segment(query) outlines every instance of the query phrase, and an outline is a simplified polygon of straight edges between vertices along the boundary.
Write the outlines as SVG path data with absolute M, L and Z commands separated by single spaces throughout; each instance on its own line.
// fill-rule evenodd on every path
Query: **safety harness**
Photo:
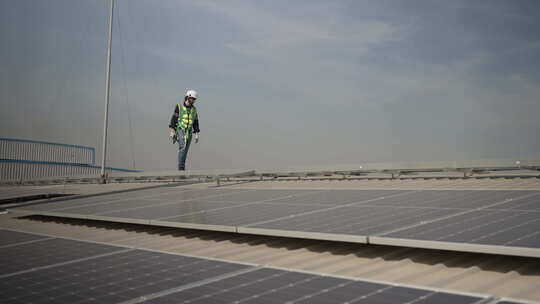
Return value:
M 177 127 L 178 125 L 178 131 L 182 130 L 184 134 L 184 142 L 187 143 L 188 139 L 191 138 L 193 131 L 193 124 L 196 119 L 197 121 L 197 111 L 194 105 L 190 107 L 180 106 L 182 105 L 178 104 L 179 111 L 178 122 Z

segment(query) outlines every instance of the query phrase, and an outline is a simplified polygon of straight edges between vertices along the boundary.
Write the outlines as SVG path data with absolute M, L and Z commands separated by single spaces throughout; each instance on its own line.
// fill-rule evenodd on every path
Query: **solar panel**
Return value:
M 19 273 L 31 270 L 36 268 L 48 266 L 94 256 L 106 254 L 125 249 L 120 247 L 82 242 L 64 239 L 47 239 L 39 242 L 25 243 L 19 245 L 1 248 L 0 261 L 0 267 L 1 271 L 0 278 L 4 278 Z
M 526 231 L 533 232 L 539 231 L 540 221 L 538 214 L 525 212 L 514 212 L 486 210 L 472 212 L 427 224 L 422 225 L 408 229 L 401 230 L 387 235 L 393 237 L 398 237 L 435 240 L 458 242 L 484 242 L 502 245 L 515 241 L 517 236 L 524 236 Z
M 66 211 L 80 207 L 96 206 L 105 204 L 114 207 L 116 203 L 128 203 L 133 202 L 136 204 L 149 204 L 152 202 L 170 203 L 176 201 L 190 200 L 200 197 L 209 197 L 222 195 L 233 192 L 243 192 L 242 190 L 224 189 L 205 189 L 173 188 L 154 188 L 122 193 L 111 194 L 78 199 L 74 200 L 65 200 L 57 202 L 27 206 L 23 209 L 33 211 Z
M 0 256 L 4 256 L 6 249 L 17 248 L 17 260 L 28 261 L 47 260 L 46 267 L 39 267 L 42 263 L 27 264 L 24 272 L 12 273 L 13 269 L 1 267 L 0 294 L 3 303 L 177 303 L 330 303 L 473 303 L 489 299 L 484 295 L 459 294 L 415 287 L 393 285 L 381 282 L 371 282 L 263 267 L 136 249 L 131 249 L 103 244 L 55 238 L 29 244 L 23 243 L 2 249 Z M 107 255 L 98 255 L 106 251 Z
M 440 208 L 468 209 L 483 208 L 490 206 L 495 203 L 503 202 L 509 199 L 514 198 L 518 195 L 523 195 L 530 194 L 529 191 L 517 191 L 477 190 L 424 190 L 411 192 L 406 195 L 401 196 L 399 195 L 382 199 L 369 203 L 369 205 L 384 206 L 417 207 Z
M 154 219 L 167 217 L 172 215 L 189 214 L 199 212 L 205 210 L 218 210 L 224 208 L 242 204 L 238 202 L 230 202 L 226 203 L 222 202 L 210 202 L 196 199 L 196 200 L 178 202 L 174 203 L 165 203 L 167 204 L 146 201 L 140 204 L 134 204 L 131 202 L 125 202 L 121 205 L 115 204 L 114 206 L 104 205 L 81 207 L 69 210 L 70 213 L 90 215 L 102 215 L 114 217 L 121 217 L 143 219 Z
M 214 201 L 241 202 L 255 202 L 269 200 L 273 200 L 290 197 L 294 195 L 302 195 L 312 193 L 318 191 L 308 190 L 246 190 L 233 193 L 229 193 L 222 195 L 209 198 L 209 200 Z
M 11 246 L 19 244 L 31 242 L 39 240 L 47 239 L 49 237 L 25 233 L 0 229 L 0 250 L 4 247 Z
M 386 196 L 406 192 L 402 190 L 364 190 L 360 191 L 356 190 L 349 190 L 345 189 L 343 190 L 318 190 L 306 192 L 298 192 L 294 193 L 294 197 L 288 197 L 270 201 L 273 203 L 282 203 L 287 204 L 291 203 L 298 204 L 310 204 L 339 205 L 375 199 Z
M 61 192 L 59 193 L 63 193 L 63 188 L 58 186 L 56 187 L 49 187 L 45 188 L 41 187 L 30 187 L 26 186 L 22 187 L 18 186 L 12 187 L 8 187 L 2 186 L 0 193 L 0 204 L 23 197 L 27 197 L 43 195 L 51 194 Z
M 420 240 L 471 244 L 533 248 L 540 248 L 540 219 L 537 213 L 485 210 L 481 211 L 476 211 L 427 224 L 421 225 L 391 233 L 382 235 L 384 237 L 414 240 Z
M 415 224 L 421 221 L 436 219 L 449 214 L 454 214 L 460 211 L 455 210 L 449 210 L 422 208 L 371 207 L 361 206 L 352 206 L 321 212 L 316 212 L 312 213 L 260 224 L 249 224 L 244 227 L 274 229 L 295 230 L 358 235 L 370 235 L 382 231 L 386 231 L 410 225 Z
M 534 192 L 529 195 L 523 198 L 517 199 L 513 199 L 506 202 L 490 208 L 488 209 L 503 210 L 529 211 L 540 211 L 540 196 L 539 192 Z
M 271 220 L 278 218 L 307 212 L 317 210 L 324 209 L 324 206 L 317 205 L 295 204 L 285 204 L 277 206 L 269 203 L 261 203 L 257 204 L 245 205 L 242 206 L 219 210 L 211 210 L 196 214 L 162 218 L 157 220 L 165 220 L 169 222 L 177 222 L 202 224 L 217 225 L 240 226 L 260 221 Z
M 225 189 L 206 189 L 166 188 L 135 191 L 127 193 L 123 196 L 107 196 L 32 206 L 22 209 L 27 212 L 48 215 L 166 226 L 226 231 L 244 233 L 378 244 L 495 253 L 540 257 L 540 221 L 536 217 L 540 204 L 540 191 L 518 190 L 314 190 L 303 189 L 291 190 Z
M 187 289 L 143 302 L 149 304 L 176 303 L 256 303 L 260 304 L 295 303 L 308 303 L 312 304 L 323 303 L 414 303 L 425 300 L 430 303 L 476 303 L 484 297 L 453 294 L 428 290 L 346 279 L 273 269 L 264 268 L 241 274 L 230 278 L 209 283 L 202 286 Z
M 240 270 L 249 266 L 243 265 L 154 252 L 139 250 L 130 251 L 49 268 L 12 276 L 0 282 L 0 295 L 4 299 L 21 303 L 118 303 L 184 285 Z

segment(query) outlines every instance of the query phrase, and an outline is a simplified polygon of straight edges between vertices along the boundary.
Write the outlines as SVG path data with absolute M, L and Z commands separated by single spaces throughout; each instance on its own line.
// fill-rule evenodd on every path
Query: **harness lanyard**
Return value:
M 190 124 L 191 109 L 186 109 L 187 115 L 187 119 L 186 128 L 184 136 L 184 146 L 188 145 L 187 144 L 188 138 L 188 136 L 191 137 L 191 132 L 190 132 L 192 127 Z

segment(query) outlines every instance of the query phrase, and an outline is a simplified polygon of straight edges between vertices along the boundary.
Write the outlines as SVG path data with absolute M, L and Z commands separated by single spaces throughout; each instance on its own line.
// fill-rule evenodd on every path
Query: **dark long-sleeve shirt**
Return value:
M 178 104 L 177 106 L 176 104 L 175 109 L 170 121 L 169 128 L 171 128 L 175 130 L 177 129 L 179 113 L 180 110 Z M 193 122 L 193 133 L 200 133 L 199 124 L 198 114 L 197 116 L 197 120 L 196 118 Z

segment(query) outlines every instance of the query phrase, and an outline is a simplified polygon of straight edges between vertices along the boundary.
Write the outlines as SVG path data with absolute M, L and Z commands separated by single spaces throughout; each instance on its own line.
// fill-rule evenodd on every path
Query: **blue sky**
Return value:
M 173 108 L 187 87 L 200 91 L 198 106 L 201 119 L 201 144 L 192 146 L 187 165 L 192 169 L 235 168 L 274 168 L 390 161 L 453 160 L 490 158 L 520 158 L 539 155 L 540 72 L 540 4 L 535 1 L 184 1 L 117 0 L 114 29 L 109 165 L 131 168 L 134 156 L 138 168 L 149 170 L 174 169 L 176 148 L 168 141 L 167 125 Z M 0 5 L 0 99 L 2 106 L 0 117 L 0 136 L 55 141 L 101 148 L 105 78 L 107 4 L 105 0 L 70 1 L 64 0 L 1 0 Z M 129 133 L 128 112 L 132 118 L 133 136 Z

